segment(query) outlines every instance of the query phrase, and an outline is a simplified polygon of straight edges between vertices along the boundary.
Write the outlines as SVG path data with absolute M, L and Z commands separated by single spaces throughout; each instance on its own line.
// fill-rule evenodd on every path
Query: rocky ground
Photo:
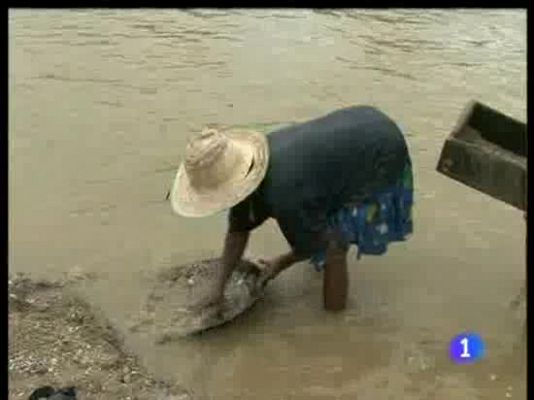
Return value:
M 124 347 L 120 337 L 113 328 L 70 290 L 72 284 L 68 282 L 51 282 L 35 281 L 23 276 L 11 277 L 9 284 L 9 399 L 27 399 L 34 389 L 46 385 L 57 387 L 75 386 L 79 399 L 112 400 L 142 400 L 146 399 L 177 400 L 188 400 L 194 398 L 183 389 L 153 378 Z

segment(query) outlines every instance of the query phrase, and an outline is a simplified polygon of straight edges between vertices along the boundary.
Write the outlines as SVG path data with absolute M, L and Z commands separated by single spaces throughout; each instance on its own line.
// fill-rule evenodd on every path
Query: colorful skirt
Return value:
M 342 208 L 329 219 L 329 229 L 339 232 L 346 245 L 355 244 L 358 248 L 358 260 L 363 255 L 385 255 L 389 243 L 403 241 L 413 232 L 412 210 L 413 204 L 413 176 L 411 164 L 407 164 L 401 177 L 395 185 L 370 197 L 370 200 L 357 205 L 347 205 Z M 317 270 L 321 271 L 324 266 L 326 257 L 326 250 L 314 255 L 310 260 Z

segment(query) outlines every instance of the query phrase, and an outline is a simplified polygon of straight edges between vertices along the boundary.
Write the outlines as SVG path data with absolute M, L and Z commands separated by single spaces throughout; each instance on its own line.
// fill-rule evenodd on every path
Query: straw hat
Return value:
M 171 204 L 174 212 L 187 217 L 200 217 L 207 216 L 232 207 L 242 201 L 258 187 L 265 176 L 267 170 L 269 150 L 266 138 L 263 134 L 248 130 L 228 130 L 223 132 L 213 129 L 206 129 L 191 138 L 186 148 L 185 158 L 178 170 L 170 195 Z

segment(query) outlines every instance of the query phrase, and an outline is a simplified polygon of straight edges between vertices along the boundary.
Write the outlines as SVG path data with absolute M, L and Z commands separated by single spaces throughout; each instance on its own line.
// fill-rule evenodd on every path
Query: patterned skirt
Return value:
M 407 164 L 400 179 L 393 186 L 370 197 L 370 199 L 358 205 L 347 205 L 342 208 L 329 219 L 329 228 L 340 233 L 346 245 L 355 244 L 358 248 L 358 259 L 363 255 L 382 255 L 386 253 L 389 243 L 403 241 L 413 232 L 412 210 L 413 204 L 413 176 L 411 164 Z M 321 271 L 325 264 L 326 250 L 314 255 L 310 260 L 317 270 Z

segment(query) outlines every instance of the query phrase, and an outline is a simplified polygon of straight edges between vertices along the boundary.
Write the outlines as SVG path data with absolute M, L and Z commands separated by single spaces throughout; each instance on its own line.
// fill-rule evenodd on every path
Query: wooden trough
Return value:
M 478 102 L 472 102 L 467 106 L 456 127 L 446 141 L 442 150 L 437 169 L 440 173 L 526 212 L 527 206 L 527 133 L 526 124 L 518 121 Z

